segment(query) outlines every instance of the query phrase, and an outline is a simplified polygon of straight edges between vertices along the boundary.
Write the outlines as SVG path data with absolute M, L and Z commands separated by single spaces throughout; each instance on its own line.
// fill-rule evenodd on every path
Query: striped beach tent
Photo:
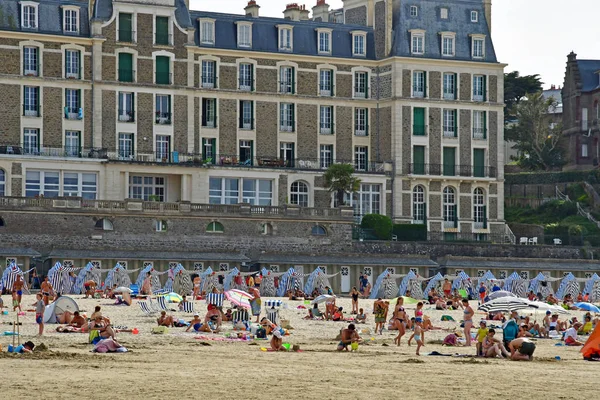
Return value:
M 282 297 L 286 294 L 290 277 L 295 273 L 295 269 L 291 266 L 290 268 L 285 274 L 280 277 L 279 284 L 277 291 L 277 295 L 278 297 Z
M 101 271 L 99 266 L 94 266 L 90 261 L 79 273 L 76 280 L 75 284 L 72 289 L 71 292 L 75 294 L 79 294 L 83 293 L 83 289 L 84 283 L 92 279 L 96 284 L 98 288 L 101 287 L 102 282 L 101 279 Z
M 12 263 L 3 271 L 2 278 L 0 282 L 0 293 L 5 289 L 10 292 L 13 288 L 13 285 L 16 280 L 18 275 L 24 278 L 24 273 L 17 264 Z M 25 289 L 27 289 L 25 279 L 24 284 Z
M 235 267 L 228 272 L 224 279 L 224 291 L 232 289 L 237 289 L 247 291 L 248 289 L 246 282 L 244 278 L 237 267 Z M 236 278 L 239 274 L 241 278 L 241 283 L 236 283 Z
M 63 294 L 70 293 L 71 287 L 70 273 L 78 271 L 81 268 L 68 267 L 64 267 L 58 260 L 53 267 L 49 270 L 48 275 L 49 281 L 53 288 L 56 294 Z
M 175 292 L 182 295 L 187 295 L 192 292 L 193 284 L 191 280 L 190 273 L 194 273 L 194 271 L 187 271 L 180 262 L 176 267 L 169 271 L 169 276 L 165 285 L 164 290 L 167 292 Z
M 586 293 L 590 295 L 590 302 L 594 302 L 599 301 L 597 300 L 599 299 L 594 297 L 594 287 L 596 286 L 600 286 L 600 278 L 595 272 L 585 283 L 583 292 L 584 296 Z
M 260 286 L 260 291 L 262 296 L 271 297 L 276 296 L 276 289 L 274 283 L 274 272 L 270 271 L 265 268 L 261 269 L 262 280 Z
M 444 276 L 441 275 L 441 273 L 437 273 L 434 277 L 430 279 L 424 291 L 424 295 L 427 295 L 432 288 L 436 287 L 439 282 L 445 279 Z
M 576 278 L 572 273 L 568 273 L 562 280 L 556 293 L 557 298 L 562 299 L 568 294 L 571 294 L 572 298 L 576 298 L 580 291 L 579 284 Z
M 146 276 L 149 271 L 151 274 L 151 289 L 153 293 L 161 290 L 162 289 L 160 281 L 158 274 L 160 274 L 155 270 L 153 265 L 148 265 L 141 270 L 135 282 L 141 290 L 143 282 Z
M 403 278 L 399 286 L 399 288 L 397 294 L 399 296 L 403 296 L 405 295 L 407 290 L 409 289 L 410 281 L 413 280 L 417 279 L 417 276 L 414 271 L 410 270 L 408 274 Z M 372 299 L 376 299 L 377 294 L 372 291 L 370 297 L 368 298 Z
M 200 275 L 202 280 L 201 285 L 201 292 L 206 293 L 210 293 L 215 288 L 219 289 L 219 284 L 218 275 L 213 271 L 211 267 L 207 267 L 209 268 Z
M 508 291 L 514 294 L 513 289 L 513 282 L 517 280 L 522 279 L 520 275 L 516 272 L 513 272 L 504 282 L 504 286 L 503 284 L 502 290 Z
M 452 286 L 452 290 L 459 289 L 463 289 L 467 290 L 468 293 L 470 288 L 472 291 L 472 282 L 470 276 L 463 271 L 460 271 L 459 273 L 453 281 Z
M 307 294 L 311 294 L 316 287 L 321 294 L 326 294 L 323 289 L 327 286 L 331 287 L 329 280 L 327 276 L 319 266 L 313 272 L 309 274 L 306 284 L 304 287 L 304 292 Z M 299 280 L 300 276 L 296 273 L 291 275 L 290 279 L 293 279 L 294 283 L 294 290 L 299 284 Z M 288 290 L 292 288 L 290 283 L 288 283 Z M 298 284 L 295 283 L 298 281 Z
M 550 294 L 554 293 L 552 286 L 548 284 L 542 284 L 542 282 L 548 282 L 548 277 L 540 272 L 534 279 L 530 281 L 529 290 L 535 293 L 541 293 L 544 298 Z M 573 275 L 569 273 L 569 275 Z
M 377 298 L 389 299 L 394 297 L 398 291 L 398 285 L 395 278 L 399 275 L 392 275 L 388 270 L 384 270 L 377 278 L 372 290 L 371 295 L 375 294 Z

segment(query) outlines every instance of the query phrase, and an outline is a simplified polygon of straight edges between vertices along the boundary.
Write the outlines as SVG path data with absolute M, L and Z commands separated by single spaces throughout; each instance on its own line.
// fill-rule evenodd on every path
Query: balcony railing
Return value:
M 121 82 L 134 82 L 135 72 L 135 70 L 131 69 L 119 69 L 118 72 L 118 80 Z
M 465 177 L 496 178 L 496 168 L 488 166 L 457 165 L 449 164 L 426 164 L 412 163 L 408 165 L 409 169 L 408 173 L 412 175 L 454 176 Z
M 283 132 L 294 132 L 295 128 L 294 130 L 295 124 L 293 123 L 289 123 L 285 125 L 280 125 L 280 131 Z
M 320 84 L 319 87 L 319 92 L 320 96 L 325 96 L 329 97 L 333 96 L 333 85 L 326 85 Z
M 443 129 L 443 137 L 448 138 L 453 138 L 457 137 L 457 131 L 456 131 L 454 126 L 444 126 Z
M 156 84 L 162 84 L 169 85 L 173 83 L 173 75 L 172 73 L 162 72 L 156 72 L 155 77 Z
M 105 149 L 95 148 L 85 148 L 78 146 L 63 146 L 59 147 L 43 146 L 33 148 L 29 147 L 25 147 L 19 144 L 20 145 L 0 145 L 0 155 L 21 155 L 45 157 L 69 157 L 82 158 L 105 159 L 107 158 L 107 153 Z
M 482 94 L 475 94 L 474 92 L 473 97 L 473 101 L 482 102 L 484 101 L 484 95 Z
M 155 43 L 156 45 L 160 45 L 171 46 L 173 42 L 172 41 L 172 34 L 156 33 L 155 36 Z
M 27 105 L 23 104 L 23 116 L 32 117 L 40 117 L 41 115 L 41 105 Z
M 362 127 L 364 128 L 355 129 L 355 136 L 368 136 L 366 128 Z
M 329 135 L 333 133 L 333 131 L 332 124 L 320 124 L 320 134 L 325 134 Z
M 124 43 L 135 43 L 135 31 L 131 30 L 118 30 L 118 41 Z
M 473 139 L 479 139 L 481 140 L 486 139 L 486 129 L 484 128 L 473 128 Z
M 250 79 L 240 78 L 239 81 L 239 90 L 242 91 L 252 91 L 253 89 L 253 81 Z
M 203 123 L 202 127 L 207 128 L 214 128 L 216 127 L 216 123 L 215 120 L 208 120 L 204 123 Z
M 367 92 L 364 90 L 355 90 L 354 93 L 354 98 L 368 98 Z
M 171 123 L 171 113 L 169 112 L 162 112 L 158 111 L 156 112 L 155 113 L 155 123 L 161 125 L 170 125 Z
M 135 122 L 135 111 L 131 110 L 123 110 L 119 109 L 118 114 L 118 118 L 119 122 Z
M 444 92 L 443 94 L 443 98 L 446 100 L 455 100 L 456 98 L 456 96 L 454 92 L 448 93 L 449 92 Z

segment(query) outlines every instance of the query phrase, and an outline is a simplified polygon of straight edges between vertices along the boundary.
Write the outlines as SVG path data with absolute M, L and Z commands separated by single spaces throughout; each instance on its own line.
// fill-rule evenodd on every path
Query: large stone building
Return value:
M 589 169 L 597 167 L 600 159 L 600 147 L 599 143 L 600 133 L 600 60 L 578 60 L 576 54 L 572 52 L 568 56 L 565 75 L 564 86 L 562 90 L 562 112 L 563 132 L 565 136 L 568 163 L 566 167 L 573 169 Z

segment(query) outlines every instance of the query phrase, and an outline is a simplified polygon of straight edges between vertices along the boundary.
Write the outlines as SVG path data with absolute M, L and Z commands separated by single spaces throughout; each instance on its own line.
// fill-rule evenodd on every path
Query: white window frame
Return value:
M 322 105 L 318 108 L 320 109 L 319 114 L 319 133 L 328 135 L 333 134 L 333 129 L 335 117 L 335 107 L 327 105 Z
M 46 189 L 52 193 L 56 193 L 56 197 L 64 196 L 65 192 L 64 187 L 70 185 L 65 185 L 64 180 L 65 174 L 77 174 L 78 183 L 77 186 L 77 196 L 86 198 L 87 199 L 96 199 L 99 191 L 98 184 L 98 173 L 93 171 L 82 172 L 80 171 L 65 170 L 61 171 L 57 170 L 32 169 L 26 171 L 25 176 L 26 185 L 25 190 L 27 196 L 27 191 L 37 191 L 39 194 L 47 196 Z M 83 185 L 83 175 L 95 175 L 95 186 L 89 186 Z M 37 183 L 28 183 L 27 173 L 38 174 L 38 179 Z M 45 183 L 47 173 L 48 174 L 53 174 L 52 179 L 58 178 L 58 183 Z M 84 197 L 84 193 L 92 193 L 93 196 Z M 93 189 L 95 190 L 84 190 L 84 188 Z
M 440 19 L 447 20 L 449 17 L 449 9 L 445 7 L 441 7 L 443 8 L 440 8 Z
M 305 181 L 301 180 L 293 181 L 290 187 L 290 204 L 299 206 L 300 207 L 310 207 L 310 188 L 309 184 Z
M 470 18 L 471 22 L 476 23 L 478 22 L 478 11 L 474 10 L 472 10 L 470 14 Z
M 485 208 L 487 203 L 486 200 L 486 193 L 484 189 L 480 187 L 478 187 L 473 190 L 473 218 L 474 224 L 475 229 L 483 229 L 483 225 L 486 218 L 485 212 L 486 210 Z
M 318 67 L 318 75 L 319 73 L 318 82 L 318 92 L 319 96 L 330 97 L 335 97 L 335 89 L 336 77 L 337 69 L 332 65 L 328 65 L 324 64 L 324 65 Z M 329 90 L 323 88 L 325 83 L 326 83 L 326 79 L 323 79 L 326 73 L 330 74 L 329 86 Z
M 425 30 L 416 29 L 414 30 L 410 30 L 411 36 L 411 54 L 416 55 L 423 55 L 425 52 Z M 420 49 L 418 45 L 420 39 Z
M 443 78 L 442 87 L 443 92 L 442 94 L 444 99 L 447 100 L 454 100 L 458 97 L 456 96 L 457 92 L 457 75 L 453 73 L 447 73 L 447 72 L 442 74 L 442 80 Z M 451 85 L 447 85 L 447 77 L 451 77 L 452 83 L 452 92 L 445 90 Z
M 237 48 L 252 48 L 252 23 L 248 22 L 236 21 L 237 29 Z
M 207 18 L 198 18 L 199 24 L 199 41 L 201 45 L 215 45 L 215 19 Z M 211 30 L 210 37 L 205 37 L 207 32 L 205 32 L 209 29 Z M 205 25 L 209 23 L 211 25 Z
M 119 91 L 117 94 L 117 114 L 118 121 L 123 122 L 131 122 L 133 115 L 133 121 L 135 121 L 135 111 L 134 107 L 135 103 L 135 92 Z
M 368 136 L 368 115 L 369 109 L 364 107 L 357 107 L 354 111 L 354 136 Z
M 354 150 L 353 154 L 354 158 L 354 166 L 356 171 L 367 171 L 369 167 L 369 146 L 359 145 L 361 146 L 354 146 Z
M 327 169 L 334 162 L 335 156 L 334 158 L 335 152 L 335 146 L 332 144 L 321 144 L 319 147 L 319 163 L 321 169 Z
M 40 134 L 40 129 L 36 128 L 32 128 L 25 127 L 23 130 L 23 134 L 21 139 L 22 141 L 22 145 L 24 154 L 38 154 L 40 149 L 40 143 L 41 139 Z
M 455 207 L 457 198 L 457 192 L 455 188 L 451 186 L 446 186 L 443 190 L 443 195 L 442 197 L 443 201 L 443 219 L 445 228 L 454 228 L 454 223 L 456 217 L 457 220 L 457 216 L 455 216 L 455 209 L 458 213 L 458 207 Z
M 221 177 L 216 176 L 209 178 L 209 200 L 210 204 L 235 204 L 244 202 L 260 206 L 271 206 L 274 201 L 274 190 L 275 182 L 271 179 Z M 220 186 L 217 196 L 216 189 L 212 189 L 213 193 L 210 193 L 210 179 L 216 179 L 220 180 Z M 226 181 L 237 181 L 237 191 L 229 191 L 226 187 Z M 270 182 L 270 190 L 269 192 L 261 190 L 261 181 L 266 181 Z M 253 190 L 244 190 L 244 181 L 253 181 L 254 185 Z M 237 192 L 237 196 L 226 195 L 227 191 L 233 193 Z M 216 198 L 219 202 L 218 203 L 210 200 L 215 200 Z M 265 196 L 267 193 L 270 197 Z M 229 202 L 225 201 L 229 198 Z
M 256 65 L 256 64 L 247 59 L 238 60 L 238 65 L 237 74 L 238 82 L 237 86 L 239 91 L 251 92 L 255 90 Z M 249 68 L 250 72 L 248 81 L 244 81 L 245 85 L 242 85 L 242 78 L 244 75 L 244 79 L 248 78 L 247 74 L 242 74 L 242 69 Z
M 211 89 L 218 88 L 218 76 L 219 64 L 218 60 L 212 58 L 204 57 L 199 60 L 200 62 L 199 69 L 200 67 L 200 88 L 206 88 Z M 205 75 L 204 70 L 205 63 L 207 65 L 212 64 L 213 68 L 212 75 L 212 82 L 204 78 L 209 75 Z
M 31 1 L 21 1 L 20 3 L 21 23 L 21 27 L 27 29 L 38 29 L 39 25 L 39 16 L 38 3 Z M 34 11 L 34 26 L 26 26 L 25 24 L 26 20 L 25 15 L 25 9 L 28 7 L 32 7 Z
M 279 130 L 282 132 L 295 132 L 295 115 L 296 117 L 295 103 L 282 102 L 279 106 Z M 293 115 L 290 116 L 290 110 L 292 110 Z M 288 118 L 281 118 L 285 115 Z M 288 123 L 291 122 L 291 124 Z
M 366 99 L 370 98 L 370 71 L 366 69 L 362 68 L 352 68 L 353 90 L 353 98 Z M 357 77 L 357 74 L 364 74 L 365 85 L 364 86 L 365 91 L 358 92 L 359 86 L 359 81 L 360 77 Z
M 582 143 L 581 146 L 581 158 L 588 158 L 589 156 L 589 147 L 587 143 Z
M 426 193 L 425 189 L 423 185 L 416 185 L 413 189 L 411 193 L 412 201 L 411 200 L 413 219 L 413 223 L 424 223 L 426 220 Z
M 293 25 L 277 25 L 278 31 L 278 47 L 279 51 L 288 52 L 293 52 Z M 285 32 L 289 32 L 289 43 L 285 43 L 284 38 Z
M 134 198 L 149 201 L 149 196 L 159 196 L 159 201 L 163 202 L 166 201 L 167 193 L 167 180 L 165 176 L 157 175 L 140 174 L 130 173 L 128 183 L 127 181 L 128 189 L 128 194 L 129 198 Z M 133 188 L 140 188 L 140 194 L 134 196 Z M 141 178 L 140 183 L 134 182 L 136 178 Z M 146 183 L 146 178 L 151 178 L 151 182 Z M 146 194 L 146 188 L 150 189 L 151 193 Z M 162 190 L 162 194 L 157 194 L 157 189 Z M 157 178 L 162 180 L 162 182 L 157 182 Z
M 82 57 L 83 51 L 79 48 L 65 48 L 63 52 L 64 57 L 64 61 L 63 65 L 64 65 L 63 71 L 65 79 L 76 79 L 78 80 L 83 79 L 83 55 Z M 67 52 L 73 52 L 78 54 L 77 63 L 78 63 L 76 72 L 71 71 L 69 72 L 67 71 L 68 67 L 67 60 Z M 71 60 L 72 62 L 72 57 Z
M 135 150 L 135 133 L 129 132 L 118 132 L 117 147 L 119 158 L 124 160 L 133 159 Z
M 79 33 L 80 29 L 80 8 L 75 6 L 63 6 L 63 32 L 67 33 L 71 33 L 75 34 Z M 68 30 L 67 27 L 68 27 L 67 22 L 67 14 L 70 12 L 74 13 L 75 19 L 75 30 Z
M 0 196 L 4 196 L 7 194 L 6 191 L 6 175 L 7 175 L 4 169 L 0 168 Z
M 485 124 L 486 118 L 484 117 L 486 111 L 477 110 L 473 110 L 472 122 L 473 126 L 473 139 L 478 140 L 485 140 L 486 135 L 485 134 L 486 128 Z
M 442 57 L 455 57 L 456 38 L 456 34 L 453 32 L 441 32 L 441 53 Z M 446 45 L 448 41 L 449 46 Z M 449 49 L 446 47 L 450 47 Z
M 279 65 L 278 82 L 279 93 L 286 94 L 295 94 L 297 89 L 295 89 L 297 78 L 297 65 L 281 64 L 283 65 Z
M 155 220 L 154 223 L 154 227 L 156 232 L 166 232 L 168 229 L 168 222 L 165 220 Z
M 455 130 L 458 124 L 456 120 L 458 112 L 454 109 L 443 109 L 442 118 L 443 137 L 448 138 L 453 138 L 457 136 Z
M 41 87 L 25 85 L 23 88 L 23 112 L 24 116 L 36 117 L 40 115 L 41 91 Z
M 351 31 L 352 37 L 352 52 L 353 56 L 358 57 L 366 57 L 367 51 L 367 36 L 366 32 L 362 31 Z M 362 40 L 362 53 L 361 51 L 357 51 L 357 42 L 358 38 Z
M 318 28 L 316 29 L 317 33 L 317 46 L 318 52 L 319 54 L 323 54 L 330 55 L 332 52 L 332 29 L 324 28 Z M 323 43 L 328 47 L 324 49 L 321 45 L 321 35 L 327 35 L 327 43 Z
M 413 18 L 418 16 L 418 7 L 415 5 L 411 5 L 410 8 L 409 13 L 410 11 L 410 17 L 414 17 Z
M 25 76 L 37 76 L 35 77 L 41 76 L 41 64 L 40 60 L 41 48 L 37 46 L 27 44 L 22 47 L 22 60 L 23 66 L 22 71 Z M 34 70 L 30 69 L 26 69 L 29 63 L 25 61 L 34 57 L 26 57 L 26 53 L 26 49 L 33 49 L 35 50 L 35 60 Z M 29 50 L 27 52 L 29 54 Z
M 473 59 L 481 59 L 485 58 L 486 51 L 485 50 L 485 46 L 486 36 L 484 35 L 471 35 L 471 55 Z M 476 42 L 481 43 L 481 53 L 476 53 L 476 49 L 475 44 Z
M 61 180 L 60 189 L 63 196 L 74 196 L 92 200 L 97 199 L 98 195 L 98 174 L 95 172 L 87 172 L 65 171 L 61 171 Z M 67 174 L 77 174 L 77 184 L 74 191 L 67 192 L 65 189 L 68 187 L 72 187 L 76 185 L 68 185 L 64 182 Z M 85 185 L 83 180 L 84 175 L 93 175 L 95 178 L 95 185 Z
M 412 98 L 426 98 L 426 71 L 420 70 L 416 70 L 418 71 L 413 71 L 412 76 Z M 420 85 L 422 90 L 418 90 Z M 423 79 L 419 79 L 419 75 L 421 78 Z

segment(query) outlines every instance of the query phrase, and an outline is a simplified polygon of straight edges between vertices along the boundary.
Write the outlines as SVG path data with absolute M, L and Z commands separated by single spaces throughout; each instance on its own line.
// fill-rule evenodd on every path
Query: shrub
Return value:
M 396 235 L 399 241 L 427 241 L 427 226 L 424 224 L 393 224 L 393 234 Z
M 590 171 L 576 171 L 554 172 L 541 172 L 529 173 L 505 174 L 505 185 L 518 184 L 551 184 L 573 182 L 579 182 L 586 181 L 592 184 L 596 183 L 600 183 L 600 170 L 592 170 Z
M 380 240 L 389 240 L 392 234 L 393 226 L 392 220 L 388 216 L 377 214 L 368 214 L 363 217 L 361 224 L 361 228 L 365 230 L 372 230 L 375 236 Z

